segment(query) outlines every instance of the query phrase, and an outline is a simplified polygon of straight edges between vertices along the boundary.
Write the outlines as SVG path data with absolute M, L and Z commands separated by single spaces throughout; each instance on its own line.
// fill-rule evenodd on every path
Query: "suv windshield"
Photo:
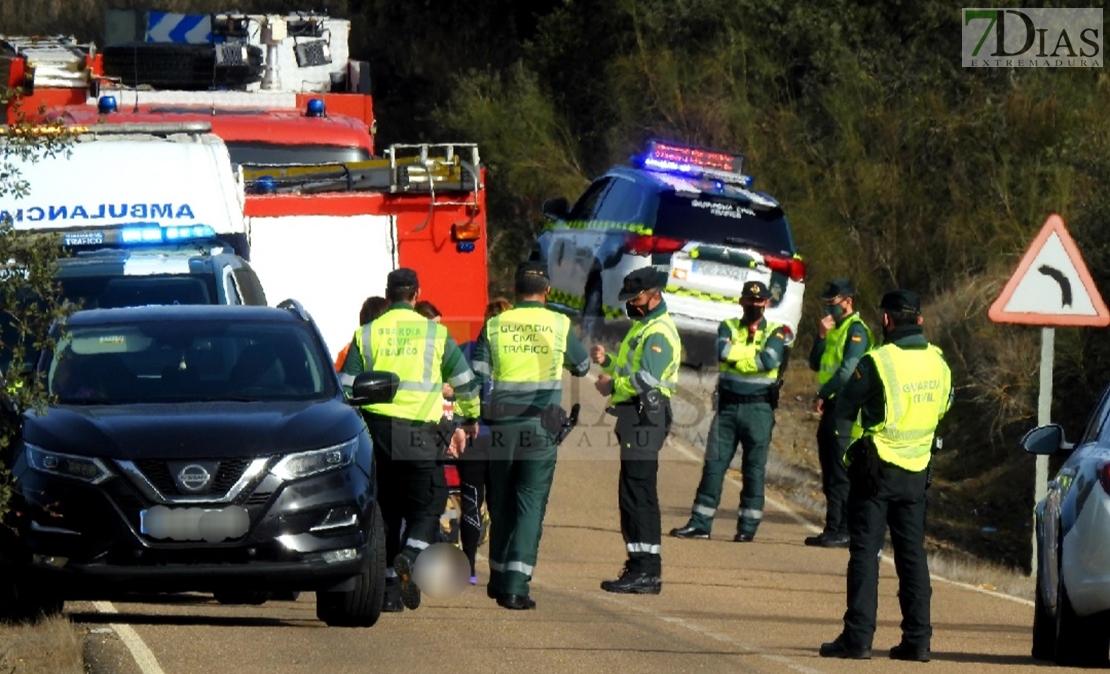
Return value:
M 63 278 L 59 280 L 62 289 L 61 296 L 73 302 L 79 302 L 82 309 L 109 308 L 150 305 L 197 304 L 213 304 L 217 302 L 218 295 L 214 277 L 209 275 L 195 275 L 93 276 Z
M 757 210 L 737 200 L 705 194 L 695 195 L 664 192 L 659 195 L 659 203 L 652 233 L 656 236 L 714 244 L 756 248 L 760 250 L 792 256 L 795 250 L 787 221 L 780 208 Z
M 312 400 L 337 396 L 335 378 L 323 348 L 307 323 L 244 321 L 233 323 L 215 320 L 104 323 L 66 328 L 59 340 L 54 355 L 42 362 L 50 393 L 57 395 L 59 404 L 91 404 L 150 403 L 213 400 Z

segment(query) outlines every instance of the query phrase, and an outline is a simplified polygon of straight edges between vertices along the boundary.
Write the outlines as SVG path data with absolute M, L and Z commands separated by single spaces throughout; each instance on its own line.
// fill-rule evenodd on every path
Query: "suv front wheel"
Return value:
M 338 627 L 369 627 L 374 625 L 381 615 L 384 596 L 385 576 L 385 550 L 384 525 L 378 505 L 375 503 L 372 510 L 370 528 L 370 543 L 368 551 L 368 563 L 362 572 L 355 578 L 353 590 L 341 592 L 317 592 L 317 617 L 329 626 Z

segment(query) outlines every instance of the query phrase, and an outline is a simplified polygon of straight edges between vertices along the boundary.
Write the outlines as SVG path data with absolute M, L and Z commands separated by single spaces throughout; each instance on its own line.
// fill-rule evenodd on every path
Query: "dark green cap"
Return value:
M 631 272 L 624 277 L 622 289 L 618 295 L 618 301 L 626 301 L 648 290 L 660 289 L 664 287 L 667 279 L 667 273 L 659 270 L 652 266 L 637 269 Z
M 884 294 L 880 303 L 880 308 L 884 311 L 895 313 L 920 314 L 920 296 L 914 291 L 902 289 L 897 289 Z
M 854 297 L 856 292 L 852 280 L 845 278 L 829 280 L 821 294 L 822 299 L 827 301 L 839 297 Z

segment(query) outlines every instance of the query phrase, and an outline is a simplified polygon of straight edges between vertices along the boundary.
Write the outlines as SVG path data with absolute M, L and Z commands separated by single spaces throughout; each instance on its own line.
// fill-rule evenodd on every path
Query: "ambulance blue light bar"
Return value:
M 161 244 L 216 239 L 215 229 L 208 225 L 159 226 L 155 223 L 142 223 L 102 229 L 65 232 L 62 237 L 62 244 L 67 247 L 77 247 L 123 245 L 128 246 Z
M 752 177 L 743 174 L 744 155 L 724 153 L 700 148 L 653 140 L 648 143 L 646 150 L 640 159 L 641 165 L 647 169 L 699 178 L 703 177 L 716 179 L 729 184 L 750 187 L 753 181 Z
M 172 243 L 192 240 L 215 238 L 215 231 L 211 226 L 205 225 L 171 226 L 165 227 L 154 225 L 155 226 L 123 227 L 120 231 L 121 243 L 128 244 Z

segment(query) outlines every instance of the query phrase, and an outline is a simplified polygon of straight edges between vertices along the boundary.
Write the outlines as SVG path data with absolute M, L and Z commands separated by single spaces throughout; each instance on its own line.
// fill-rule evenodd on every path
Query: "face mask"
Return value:
M 831 316 L 835 319 L 839 319 L 843 316 L 845 312 L 843 307 L 838 304 L 833 305 L 825 305 L 824 310 L 826 314 Z
M 743 309 L 743 320 L 748 323 L 753 323 L 760 319 L 763 314 L 763 308 L 758 306 L 745 306 Z
M 634 305 L 630 302 L 626 302 L 626 313 L 631 318 L 636 318 L 646 316 L 646 306 L 640 306 Z

